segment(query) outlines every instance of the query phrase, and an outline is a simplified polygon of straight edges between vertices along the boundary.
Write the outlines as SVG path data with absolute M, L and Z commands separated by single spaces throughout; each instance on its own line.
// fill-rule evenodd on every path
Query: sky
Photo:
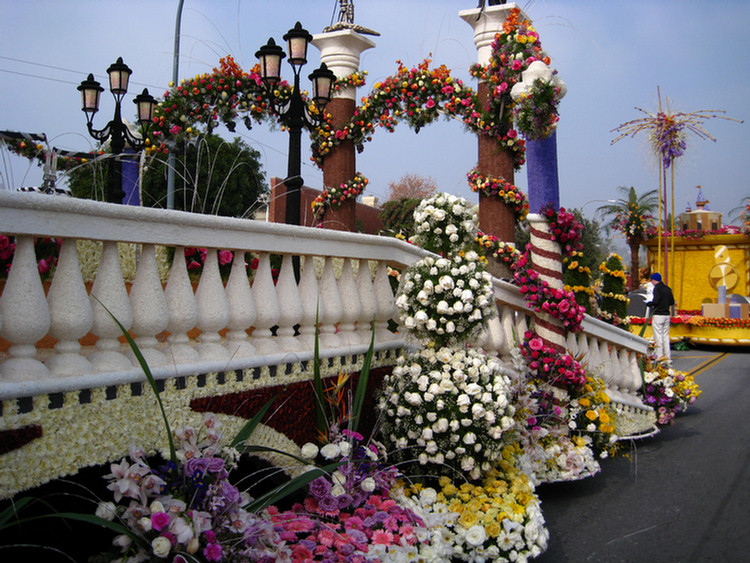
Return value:
M 727 224 L 744 197 L 750 196 L 750 94 L 749 42 L 750 4 L 747 0 L 630 0 L 521 0 L 518 4 L 533 22 L 544 48 L 569 91 L 561 102 L 557 144 L 561 206 L 582 209 L 589 218 L 608 200 L 619 197 L 618 186 L 634 187 L 639 194 L 659 187 L 657 164 L 644 133 L 613 143 L 618 125 L 657 112 L 660 104 L 674 113 L 716 110 L 729 119 L 708 119 L 701 125 L 716 141 L 689 135 L 686 152 L 675 165 L 675 207 L 677 214 L 695 202 L 699 185 L 711 209 L 722 212 Z M 106 87 L 106 68 L 119 57 L 134 71 L 123 108 L 133 108 L 131 98 L 145 87 L 159 98 L 172 78 L 178 0 L 0 0 L 0 129 L 46 134 L 52 146 L 73 151 L 91 151 L 97 145 L 88 135 L 77 86 L 90 72 Z M 397 72 L 397 59 L 411 67 L 430 57 L 434 66 L 444 64 L 470 88 L 478 86 L 467 69 L 478 60 L 471 27 L 457 13 L 478 6 L 475 0 L 354 0 L 354 22 L 381 33 L 370 37 L 377 46 L 363 52 L 359 68 L 367 72 L 367 83 L 357 91 L 358 98 L 371 93 L 373 84 Z M 272 37 L 283 46 L 282 36 L 298 21 L 314 35 L 334 21 L 338 0 L 184 0 L 180 29 L 179 77 L 188 78 L 211 70 L 229 53 L 245 71 L 257 62 L 254 53 Z M 456 120 L 446 119 L 422 129 L 418 135 L 403 123 L 393 134 L 380 129 L 357 157 L 357 169 L 371 181 L 365 194 L 385 200 L 389 184 L 410 173 L 431 178 L 440 190 L 476 201 L 465 176 L 477 163 L 477 139 Z M 285 177 L 289 134 L 262 124 L 249 131 L 239 124 L 235 134 L 260 152 L 265 177 Z M 41 184 L 41 169 L 0 149 L 0 188 L 8 189 Z M 322 171 L 309 160 L 309 147 L 303 135 L 302 175 L 307 186 L 322 188 Z M 93 126 L 102 128 L 114 112 L 114 100 L 105 90 Z M 319 65 L 318 51 L 311 46 L 303 78 Z M 526 192 L 526 167 L 515 173 L 515 183 Z M 283 77 L 291 81 L 291 69 L 285 63 Z

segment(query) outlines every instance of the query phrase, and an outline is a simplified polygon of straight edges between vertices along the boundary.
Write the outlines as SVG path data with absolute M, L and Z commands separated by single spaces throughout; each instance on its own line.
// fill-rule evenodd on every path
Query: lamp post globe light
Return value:
M 107 191 L 107 201 L 113 203 L 122 203 L 124 195 L 122 188 L 122 163 L 119 156 L 125 148 L 126 144 L 136 151 L 142 150 L 145 145 L 145 135 L 139 138 L 133 135 L 121 117 L 121 103 L 128 89 L 129 76 L 133 73 L 120 57 L 106 70 L 109 76 L 110 90 L 115 100 L 115 111 L 112 120 L 102 129 L 98 130 L 93 127 L 93 118 L 99 107 L 100 95 L 104 90 L 91 73 L 77 88 L 82 94 L 82 110 L 86 115 L 88 132 L 94 139 L 103 142 L 109 139 L 113 157 L 110 163 Z M 152 123 L 156 100 L 148 93 L 148 89 L 144 88 L 143 92 L 134 98 L 137 110 L 137 122 L 145 129 Z
M 287 177 L 284 182 L 286 189 L 285 223 L 289 224 L 300 225 L 301 189 L 304 183 L 301 173 L 301 133 L 303 128 L 312 129 L 318 126 L 324 119 L 324 109 L 330 99 L 335 76 L 324 63 L 309 75 L 312 85 L 312 98 L 318 111 L 312 113 L 303 99 L 300 88 L 300 69 L 307 61 L 307 48 L 313 38 L 298 22 L 283 38 L 287 42 L 288 60 L 294 72 L 294 81 L 290 99 L 282 101 L 273 93 L 281 77 L 281 62 L 287 56 L 271 37 L 267 44 L 260 48 L 255 55 L 259 60 L 261 77 L 272 108 L 289 131 L 289 143 Z

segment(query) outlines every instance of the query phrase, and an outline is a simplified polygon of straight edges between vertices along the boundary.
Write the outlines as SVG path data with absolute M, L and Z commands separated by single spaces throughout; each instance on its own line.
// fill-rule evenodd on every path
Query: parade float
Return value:
M 722 214 L 709 209 L 707 200 L 698 185 L 698 194 L 694 209 L 688 204 L 686 210 L 677 217 L 678 230 L 670 237 L 668 232 L 662 233 L 661 239 L 653 229 L 646 243 L 649 271 L 658 271 L 659 247 L 668 237 L 670 246 L 670 283 L 677 305 L 670 332 L 672 344 L 684 341 L 699 345 L 750 346 L 750 297 L 750 238 L 745 227 L 726 226 L 722 224 Z M 631 317 L 631 330 L 639 335 L 649 320 L 642 316 Z M 650 326 L 646 326 L 644 336 L 651 338 Z M 747 210 L 741 216 L 744 223 L 748 217 Z

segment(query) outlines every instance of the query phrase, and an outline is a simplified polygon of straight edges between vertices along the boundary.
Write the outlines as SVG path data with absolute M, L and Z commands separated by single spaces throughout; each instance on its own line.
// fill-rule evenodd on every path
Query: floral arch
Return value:
M 333 147 L 350 140 L 360 153 L 378 127 L 392 132 L 400 122 L 417 131 L 443 116 L 460 120 L 469 130 L 495 138 L 499 147 L 512 153 L 515 168 L 519 169 L 525 162 L 525 138 L 534 138 L 540 131 L 548 135 L 557 124 L 557 103 L 548 84 L 537 84 L 521 99 L 514 102 L 510 95 L 513 86 L 521 81 L 523 73 L 533 61 L 551 62 L 540 43 L 538 34 L 529 21 L 519 19 L 520 10 L 516 7 L 510 11 L 501 31 L 496 34 L 488 65 L 471 65 L 470 75 L 490 85 L 486 103 L 480 102 L 477 92 L 452 76 L 444 64 L 433 68 L 428 58 L 414 68 L 407 68 L 400 60 L 395 74 L 375 84 L 373 90 L 355 110 L 352 119 L 338 130 L 333 127 L 329 116 L 320 127 L 311 132 L 312 159 L 320 166 Z M 172 84 L 157 107 L 147 143 L 147 151 L 166 153 L 173 147 L 196 138 L 222 124 L 233 132 L 240 121 L 250 128 L 253 122 L 279 123 L 265 93 L 257 64 L 248 72 L 243 71 L 231 56 L 226 56 L 212 71 Z M 503 178 L 487 178 L 472 169 L 466 176 L 472 190 L 501 198 L 513 209 L 517 218 L 524 218 L 528 207 L 525 195 Z M 359 173 L 348 183 L 327 189 L 313 205 L 316 214 L 348 198 L 357 197 L 367 185 L 367 179 Z M 44 162 L 44 152 L 40 144 L 31 155 L 27 144 L 9 143 L 8 148 L 16 153 Z M 360 72 L 339 79 L 335 87 L 364 86 L 366 72 Z M 282 99 L 291 95 L 291 86 L 282 80 L 273 94 Z M 303 97 L 312 111 L 318 111 L 304 93 Z

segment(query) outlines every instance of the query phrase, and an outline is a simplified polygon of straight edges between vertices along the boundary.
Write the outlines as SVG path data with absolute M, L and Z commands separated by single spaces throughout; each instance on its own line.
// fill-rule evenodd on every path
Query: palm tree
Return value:
M 739 222 L 742 229 L 747 232 L 750 228 L 750 195 L 742 198 L 740 206 L 734 208 L 729 211 L 729 216 L 730 220 Z
M 616 202 L 599 207 L 596 211 L 601 214 L 604 220 L 608 220 L 604 226 L 607 233 L 611 230 L 622 232 L 625 237 L 631 253 L 630 291 L 637 289 L 639 281 L 639 253 L 640 247 L 645 239 L 645 232 L 648 227 L 653 225 L 655 221 L 654 215 L 658 210 L 658 190 L 652 190 L 640 195 L 637 194 L 634 187 L 619 186 L 617 190 L 621 196 Z

